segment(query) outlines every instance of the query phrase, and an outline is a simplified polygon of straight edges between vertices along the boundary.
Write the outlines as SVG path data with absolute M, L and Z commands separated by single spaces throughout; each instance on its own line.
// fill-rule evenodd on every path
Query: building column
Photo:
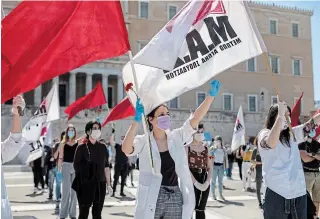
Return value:
M 87 94 L 92 91 L 92 74 L 90 74 L 86 73 L 86 94 Z
M 72 104 L 75 101 L 76 97 L 76 73 L 70 72 L 69 75 L 69 101 L 68 105 Z
M 40 106 L 41 102 L 42 102 L 41 97 L 42 85 L 39 85 L 34 91 L 34 104 L 36 107 Z
M 102 73 L 102 86 L 104 91 L 105 97 L 108 103 L 108 80 L 109 74 L 104 73 L 103 75 Z M 111 103 L 110 103 L 111 105 L 113 104 Z
M 121 100 L 122 102 L 123 96 L 123 89 L 124 87 L 122 77 L 118 76 L 118 80 L 117 93 L 118 94 L 117 97 L 117 101 L 119 104 Z

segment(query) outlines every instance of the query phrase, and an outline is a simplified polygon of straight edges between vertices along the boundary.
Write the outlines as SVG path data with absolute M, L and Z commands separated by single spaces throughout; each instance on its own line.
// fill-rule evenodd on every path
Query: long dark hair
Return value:
M 267 117 L 266 120 L 265 124 L 265 128 L 271 130 L 276 120 L 278 113 L 278 104 L 274 104 L 276 105 L 271 106 Z M 279 139 L 282 144 L 287 145 L 290 147 L 290 132 L 289 127 L 286 129 L 281 131 Z M 291 109 L 288 105 L 287 107 L 290 115 L 288 116 L 291 116 Z
M 149 122 L 149 117 L 152 118 L 154 118 L 156 110 L 162 106 L 166 107 L 168 110 L 168 106 L 166 104 L 162 104 L 158 106 L 150 112 L 147 116 L 147 122 L 149 131 L 151 132 L 153 131 L 153 127 L 150 121 Z

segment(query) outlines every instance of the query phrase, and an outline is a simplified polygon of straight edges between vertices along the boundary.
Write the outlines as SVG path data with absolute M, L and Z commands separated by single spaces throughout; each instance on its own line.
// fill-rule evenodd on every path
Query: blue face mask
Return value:
M 75 135 L 74 131 L 68 131 L 68 136 L 69 138 L 73 138 Z
M 316 132 L 315 129 L 312 129 L 308 135 L 310 138 L 314 138 L 316 136 Z

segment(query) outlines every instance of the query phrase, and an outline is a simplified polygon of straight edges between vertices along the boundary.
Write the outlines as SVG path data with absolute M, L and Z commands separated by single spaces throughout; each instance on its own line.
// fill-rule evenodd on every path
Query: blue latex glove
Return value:
M 209 92 L 210 96 L 214 97 L 218 94 L 220 87 L 220 82 L 217 80 L 213 80 L 212 82 L 211 80 L 210 86 L 210 90 Z
M 144 114 L 144 108 L 142 104 L 141 103 L 140 98 L 138 98 L 136 104 L 136 113 L 134 119 L 135 121 L 139 123 L 140 121 L 141 123 L 142 118 L 142 114 Z

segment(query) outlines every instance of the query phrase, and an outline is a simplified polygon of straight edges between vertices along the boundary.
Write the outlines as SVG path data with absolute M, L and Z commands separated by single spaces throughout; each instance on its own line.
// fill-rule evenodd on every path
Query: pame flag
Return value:
M 241 145 L 245 145 L 245 129 L 243 113 L 242 106 L 240 106 L 235 124 L 234 129 L 232 141 L 231 147 L 231 151 L 234 151 L 238 149 Z
M 205 1 L 192 0 L 186 4 L 176 16 L 165 26 L 154 37 L 145 48 L 138 53 L 133 59 L 136 72 L 137 82 L 135 88 L 145 108 L 146 114 L 159 105 L 172 99 L 186 92 L 202 85 L 218 74 L 231 67 L 244 61 L 259 55 L 267 50 L 258 31 L 246 2 L 238 1 L 209 0 Z M 123 67 L 123 79 L 125 84 L 135 82 L 130 62 Z M 136 97 L 134 93 L 128 93 L 132 103 L 136 103 Z
M 52 88 L 47 96 L 43 101 L 40 106 L 28 122 L 24 127 L 22 131 L 22 135 L 27 140 L 26 144 L 22 148 L 17 156 L 20 161 L 24 163 L 28 163 L 42 156 L 45 139 L 45 137 L 50 127 L 50 121 L 60 120 L 60 111 L 58 94 L 57 85 L 55 84 Z

